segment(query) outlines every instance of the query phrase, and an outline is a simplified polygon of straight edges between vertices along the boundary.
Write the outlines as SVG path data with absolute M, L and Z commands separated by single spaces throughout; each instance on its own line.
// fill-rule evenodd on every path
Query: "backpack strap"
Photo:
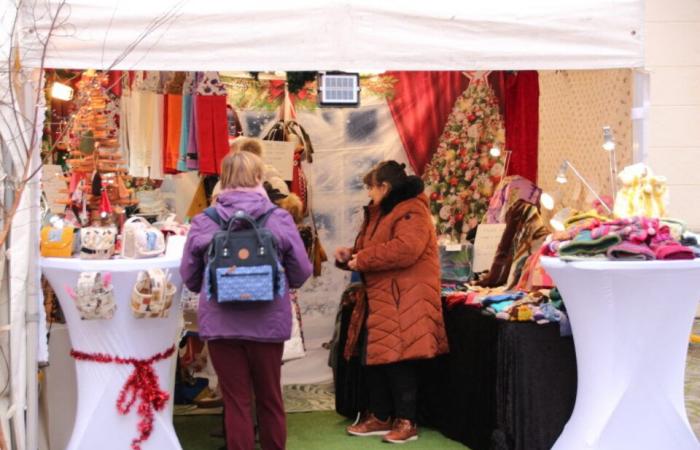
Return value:
M 227 228 L 228 222 L 223 220 L 214 207 L 209 207 L 204 210 L 204 214 L 209 218 L 216 223 L 222 228 Z M 274 206 L 259 217 L 255 221 L 256 226 L 260 228 L 264 226 L 268 219 L 272 214 L 278 207 Z
M 267 211 L 262 215 L 255 220 L 257 228 L 263 228 L 268 219 L 272 214 L 278 208 L 277 206 L 273 206 L 272 208 Z
M 224 228 L 227 226 L 227 222 L 223 221 L 223 220 L 216 210 L 216 208 L 214 207 L 209 207 L 204 210 L 204 214 L 222 228 Z

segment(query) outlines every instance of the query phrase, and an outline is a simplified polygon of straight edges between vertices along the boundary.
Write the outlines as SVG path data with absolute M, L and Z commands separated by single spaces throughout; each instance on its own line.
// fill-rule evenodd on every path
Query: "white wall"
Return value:
M 692 229 L 700 231 L 700 0 L 647 0 L 645 16 L 645 53 L 646 67 L 650 74 L 650 96 L 648 162 L 656 174 L 668 176 L 671 200 L 669 215 L 686 220 Z

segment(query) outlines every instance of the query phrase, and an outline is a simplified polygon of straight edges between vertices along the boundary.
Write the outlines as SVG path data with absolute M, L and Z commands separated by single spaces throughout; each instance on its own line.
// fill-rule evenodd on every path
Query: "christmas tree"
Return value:
M 85 71 L 77 85 L 77 96 L 78 110 L 73 118 L 69 142 L 69 158 L 67 162 L 70 167 L 71 198 L 66 202 L 81 210 L 81 220 L 85 223 L 95 219 L 108 217 L 113 213 L 124 214 L 124 207 L 137 204 L 132 191 L 126 187 L 126 163 L 120 150 L 117 135 L 117 125 L 111 116 L 110 106 L 113 100 L 107 92 L 108 82 L 108 74 L 91 71 Z
M 469 85 L 455 103 L 440 138 L 438 147 L 424 174 L 424 178 L 430 197 L 431 211 L 435 219 L 438 234 L 440 238 L 452 241 L 462 241 L 468 231 L 476 226 L 487 211 L 489 200 L 503 174 L 503 163 L 501 159 L 490 154 L 490 150 L 495 147 L 504 149 L 505 131 L 497 99 L 486 78 L 487 73 L 465 73 L 470 79 Z

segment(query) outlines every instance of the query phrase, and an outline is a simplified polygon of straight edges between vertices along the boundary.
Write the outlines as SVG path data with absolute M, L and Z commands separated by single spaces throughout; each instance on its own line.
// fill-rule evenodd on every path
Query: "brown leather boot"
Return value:
M 418 435 L 417 426 L 407 419 L 396 419 L 390 432 L 384 435 L 383 440 L 385 442 L 399 444 L 411 441 L 418 440 Z
M 385 421 L 378 420 L 374 415 L 370 413 L 367 418 L 356 424 L 348 426 L 346 430 L 348 434 L 356 436 L 361 436 L 384 435 L 392 430 L 392 423 L 390 418 Z

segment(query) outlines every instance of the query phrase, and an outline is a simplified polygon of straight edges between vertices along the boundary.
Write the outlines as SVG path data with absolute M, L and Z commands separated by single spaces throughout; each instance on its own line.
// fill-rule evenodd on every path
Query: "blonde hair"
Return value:
M 222 189 L 227 189 L 243 187 L 253 187 L 257 186 L 262 182 L 264 170 L 264 164 L 261 158 L 252 153 L 244 151 L 232 151 L 223 158 L 221 166 L 221 175 L 220 180 Z
M 253 154 L 261 158 L 263 154 L 263 144 L 261 140 L 256 138 L 240 137 L 232 142 L 230 146 L 230 151 L 235 152 L 235 151 L 248 152 Z

